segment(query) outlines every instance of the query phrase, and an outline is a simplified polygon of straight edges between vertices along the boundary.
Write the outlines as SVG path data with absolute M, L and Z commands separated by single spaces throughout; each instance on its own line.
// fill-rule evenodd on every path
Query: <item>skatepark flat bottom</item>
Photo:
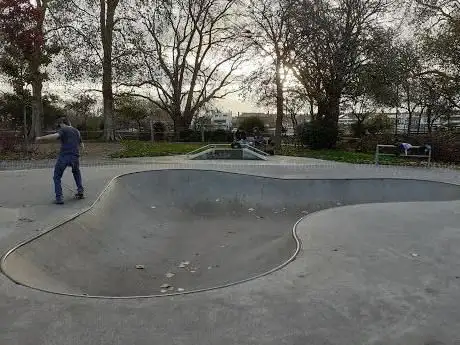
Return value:
M 213 171 L 179 169 L 141 172 L 123 175 L 114 179 L 91 208 L 69 221 L 15 248 L 4 259 L 2 267 L 5 274 L 20 284 L 57 293 L 114 297 L 148 296 L 207 289 L 237 282 L 266 273 L 287 263 L 297 251 L 298 245 L 292 230 L 297 221 L 307 214 L 324 209 L 343 205 L 386 202 L 429 201 L 460 200 L 460 186 L 444 183 L 418 180 L 388 179 L 282 179 Z

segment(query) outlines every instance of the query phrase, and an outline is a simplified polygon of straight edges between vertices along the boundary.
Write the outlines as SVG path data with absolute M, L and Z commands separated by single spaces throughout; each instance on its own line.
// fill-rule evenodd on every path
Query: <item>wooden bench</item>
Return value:
M 432 150 L 431 146 L 425 147 L 427 146 L 412 146 L 409 150 L 409 151 L 413 149 L 420 149 L 422 148 L 428 150 L 428 154 L 406 154 L 404 153 L 400 155 L 400 157 L 415 158 L 425 158 L 427 159 L 428 167 L 431 163 L 431 158 Z M 379 156 L 397 156 L 397 154 L 395 153 L 383 153 L 379 150 L 382 148 L 394 148 L 398 149 L 398 145 L 377 144 L 375 154 L 375 164 L 378 165 L 379 163 Z

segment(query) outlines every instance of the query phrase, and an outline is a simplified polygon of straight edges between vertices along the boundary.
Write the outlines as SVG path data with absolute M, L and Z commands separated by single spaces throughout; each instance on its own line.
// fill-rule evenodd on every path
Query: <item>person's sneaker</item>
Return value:
M 79 192 L 75 194 L 75 198 L 78 199 L 84 199 L 84 194 L 83 192 Z
M 65 203 L 63 202 L 65 201 L 56 199 L 54 202 L 54 204 L 61 205 Z

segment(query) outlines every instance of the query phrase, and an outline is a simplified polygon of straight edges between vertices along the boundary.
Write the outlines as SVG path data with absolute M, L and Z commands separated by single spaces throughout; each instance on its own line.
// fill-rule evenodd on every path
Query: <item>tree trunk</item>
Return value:
M 180 134 L 188 128 L 187 122 L 185 118 L 185 117 L 180 114 L 176 114 L 174 117 L 173 122 L 174 120 L 174 132 L 176 140 L 176 141 L 180 140 Z
M 411 133 L 412 119 L 412 115 L 413 115 L 411 110 L 409 110 L 408 113 L 408 121 L 407 134 L 410 135 Z
M 314 99 L 313 97 L 309 97 L 310 109 L 310 119 L 313 119 L 314 117 Z
M 101 38 L 103 49 L 103 79 L 102 83 L 103 99 L 104 132 L 104 137 L 106 141 L 115 141 L 114 120 L 114 102 L 112 84 L 113 79 L 112 70 L 112 48 L 113 38 L 114 16 L 117 2 L 106 0 L 100 0 L 101 7 L 100 13 Z
M 332 93 L 327 95 L 325 99 L 318 101 L 318 109 L 317 120 L 319 120 L 322 126 L 323 131 L 327 130 L 328 132 L 327 141 L 324 148 L 335 148 L 338 140 L 338 122 L 340 110 L 340 97 L 338 93 Z
M 42 135 L 43 117 L 43 103 L 42 99 L 43 77 L 40 71 L 40 67 L 42 63 L 43 55 L 43 46 L 38 43 L 36 48 L 33 52 L 31 57 L 30 66 L 32 93 L 32 98 L 31 103 L 32 107 L 31 128 L 30 133 L 31 139 Z M 39 10 L 39 16 L 36 29 L 37 32 L 43 35 L 43 27 L 47 6 L 47 1 L 37 1 L 36 4 Z
M 23 125 L 24 143 L 24 153 L 27 154 L 29 153 L 29 144 L 27 126 L 27 107 L 25 102 L 24 100 L 23 115 Z
M 431 137 L 432 131 L 432 111 L 431 106 L 428 106 L 427 109 L 427 127 L 428 133 Z
M 42 135 L 43 102 L 42 101 L 42 82 L 39 75 L 39 72 L 36 72 L 37 75 L 33 77 L 32 84 L 32 115 L 30 135 L 31 139 Z
M 419 114 L 417 128 L 417 134 L 420 134 L 421 124 L 422 116 L 424 111 L 425 110 L 421 109 Z
M 113 122 L 114 106 L 113 94 L 111 81 L 108 81 L 109 77 L 106 76 L 106 72 L 104 70 L 103 85 L 103 103 L 104 125 L 104 137 L 106 141 L 114 141 L 115 139 L 114 126 Z
M 276 94 L 277 112 L 275 128 L 275 135 L 274 140 L 275 148 L 279 150 L 281 148 L 282 136 L 282 132 L 284 104 L 284 96 L 283 85 L 281 77 L 281 62 L 278 56 L 276 63 Z
M 298 125 L 298 120 L 297 122 L 296 114 L 295 112 L 291 112 L 290 116 L 291 118 L 291 122 L 295 133 L 296 133 Z
M 407 103 L 408 117 L 407 134 L 410 135 L 411 133 L 412 115 L 411 103 L 410 92 L 409 90 L 406 90 L 407 98 Z

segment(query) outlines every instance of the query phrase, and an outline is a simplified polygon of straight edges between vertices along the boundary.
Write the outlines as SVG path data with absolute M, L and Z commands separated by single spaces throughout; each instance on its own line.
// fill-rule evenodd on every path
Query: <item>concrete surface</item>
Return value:
M 244 216 L 242 221 L 257 225 L 252 213 L 246 213 L 246 206 L 265 207 L 268 211 L 282 206 L 292 213 L 285 219 L 290 227 L 301 209 L 316 205 L 320 207 L 342 206 L 309 214 L 296 227 L 302 247 L 295 260 L 283 268 L 263 277 L 230 287 L 199 293 L 172 297 L 104 300 L 61 296 L 16 285 L 4 276 L 0 276 L 0 344 L 260 344 L 432 344 L 460 344 L 460 281 L 459 260 L 460 228 L 459 175 L 455 170 L 361 167 L 343 164 L 329 166 L 300 161 L 275 164 L 191 164 L 174 163 L 84 168 L 84 179 L 89 193 L 87 199 L 58 207 L 52 204 L 51 170 L 7 171 L 0 173 L 0 205 L 8 210 L 0 227 L 4 233 L 0 238 L 0 249 L 4 253 L 16 245 L 90 205 L 112 177 L 121 173 L 157 169 L 162 171 L 129 175 L 117 181 L 96 206 L 77 221 L 107 218 L 110 209 L 127 198 L 126 204 L 142 205 L 147 195 L 167 206 L 165 222 L 180 224 L 180 216 L 170 216 L 169 211 L 184 209 L 188 219 L 202 222 L 204 229 L 207 220 L 216 221 L 235 209 L 214 204 L 213 212 L 198 220 L 203 203 L 235 196 L 235 184 L 240 185 L 240 210 Z M 96 226 L 94 231 L 104 236 L 82 236 L 81 229 L 58 229 L 22 248 L 26 261 L 13 263 L 23 269 L 22 274 L 57 290 L 75 289 L 79 280 L 77 275 L 69 284 L 67 271 L 78 268 L 68 263 L 91 265 L 90 269 L 105 269 L 104 265 L 115 260 L 115 252 L 105 258 L 103 251 L 116 243 L 130 245 L 140 233 L 115 232 L 110 236 L 112 224 L 106 228 Z M 251 260 L 245 260 L 246 248 L 255 246 L 243 237 L 231 244 L 241 249 L 220 256 L 221 263 L 235 267 L 232 274 L 215 276 L 215 283 L 231 277 L 235 272 L 247 276 L 251 271 Z M 209 248 L 189 238 L 190 244 L 211 251 L 221 242 L 222 233 L 212 234 L 208 227 L 201 241 L 211 240 Z M 101 249 L 92 256 L 107 259 L 97 266 L 85 252 L 80 256 L 76 249 L 97 248 Z M 253 174 L 261 177 L 189 170 L 194 168 Z M 133 210 L 119 205 L 116 210 L 128 216 Z M 260 258 L 276 257 L 271 251 L 262 249 Z M 174 240 L 169 243 L 170 248 L 182 235 L 177 224 Z M 144 220 L 153 221 L 150 212 L 159 208 L 145 210 Z M 176 251 L 187 253 L 188 238 Z M 182 181 L 180 190 L 171 191 L 171 184 Z M 187 230 L 197 231 L 199 227 L 187 222 Z M 189 191 L 198 187 L 202 191 L 194 197 Z M 65 177 L 66 185 L 73 186 L 68 172 Z M 53 258 L 53 252 L 60 254 L 45 264 L 47 256 Z M 284 236 L 273 229 L 270 236 Z M 212 182 L 212 188 L 203 188 L 205 182 Z M 51 269 L 40 278 L 44 266 Z M 253 235 L 260 235 L 262 228 L 256 228 Z M 229 220 L 218 224 L 232 225 Z M 37 260 L 32 267 L 30 257 Z M 278 261 L 264 267 L 273 267 Z

